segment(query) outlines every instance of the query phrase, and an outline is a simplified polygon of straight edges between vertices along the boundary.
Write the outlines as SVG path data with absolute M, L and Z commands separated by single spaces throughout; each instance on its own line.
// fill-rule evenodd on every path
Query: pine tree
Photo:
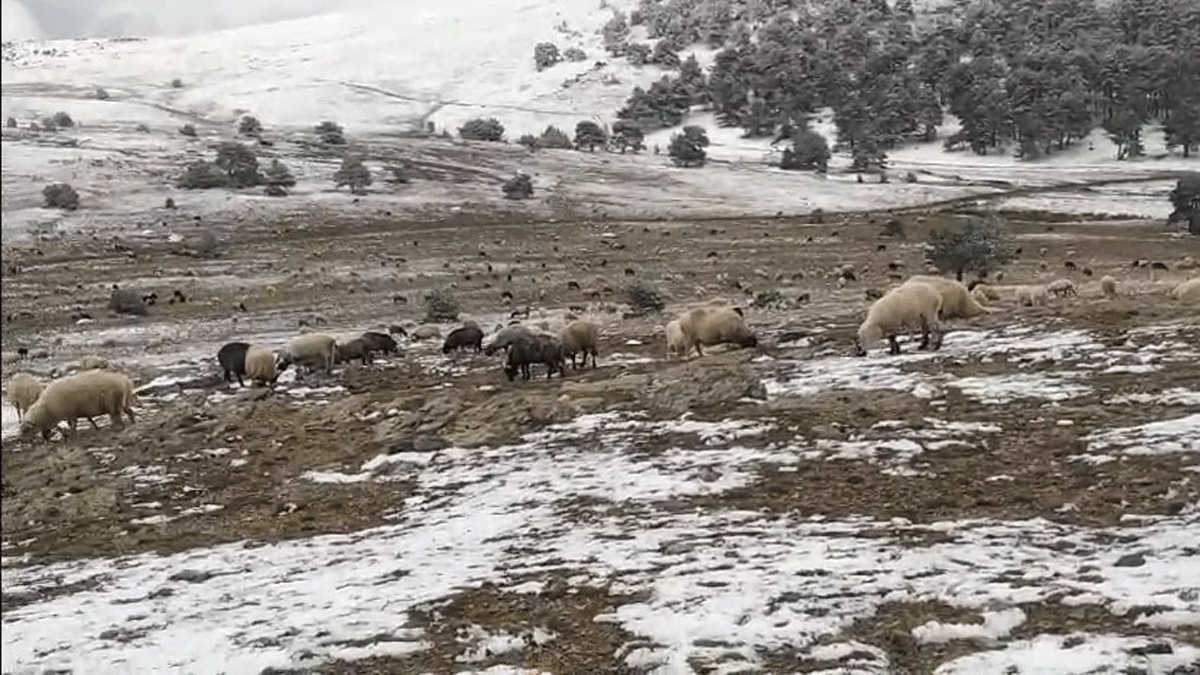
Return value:
M 372 182 L 371 174 L 359 156 L 347 154 L 344 158 L 340 167 L 334 176 L 335 189 L 339 188 L 344 185 L 349 187 L 352 194 L 361 194 Z

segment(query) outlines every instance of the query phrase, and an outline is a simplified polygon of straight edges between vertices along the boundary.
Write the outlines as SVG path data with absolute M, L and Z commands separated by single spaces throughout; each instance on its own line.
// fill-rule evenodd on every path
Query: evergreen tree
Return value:
M 335 189 L 339 188 L 344 185 L 349 187 L 352 194 L 362 194 L 366 187 L 372 183 L 372 177 L 361 157 L 351 154 L 347 154 L 338 170 L 334 175 Z

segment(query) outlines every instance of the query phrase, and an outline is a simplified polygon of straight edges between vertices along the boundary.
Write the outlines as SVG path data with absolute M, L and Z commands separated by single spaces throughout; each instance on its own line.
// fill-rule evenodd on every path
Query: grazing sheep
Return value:
M 972 296 L 978 304 L 982 305 L 989 300 L 986 295 L 984 291 L 982 286 L 980 286 L 970 292 Z
M 250 344 L 246 350 L 244 357 L 244 371 L 246 376 L 254 382 L 261 385 L 270 387 L 274 385 L 282 371 L 287 368 L 285 364 L 282 369 L 276 355 L 270 348 L 260 344 Z
M 317 333 L 306 333 L 292 339 L 285 349 L 280 360 L 281 365 L 285 368 L 289 365 L 305 366 L 311 369 L 321 369 L 328 373 L 332 372 L 336 354 L 336 340 L 327 334 Z
M 556 337 L 547 335 L 534 335 L 527 337 L 517 337 L 509 346 L 507 361 L 504 370 L 510 381 L 514 380 L 518 371 L 526 381 L 531 378 L 530 365 L 543 362 L 547 367 L 547 379 L 551 378 L 555 371 L 559 372 L 560 378 L 565 376 L 565 365 L 562 344 Z
M 927 285 L 937 290 L 942 297 L 941 319 L 947 320 L 972 318 L 988 313 L 995 313 L 997 309 L 983 306 L 971 293 L 964 284 L 953 279 L 932 275 L 914 275 L 904 282 L 906 284 L 915 283 Z
M 563 358 L 570 357 L 572 362 L 572 368 L 576 369 L 576 353 L 582 353 L 583 367 L 586 367 L 588 354 L 592 357 L 593 368 L 597 367 L 596 360 L 598 353 L 597 349 L 599 329 L 595 323 L 584 320 L 576 320 L 567 325 L 560 334 L 560 340 L 563 346 Z
M 1019 305 L 1031 307 L 1037 305 L 1044 305 L 1047 300 L 1047 293 L 1044 286 L 1036 285 L 1027 285 L 1016 288 L 1016 297 Z
M 423 340 L 440 338 L 441 334 L 439 329 L 433 326 L 421 326 L 416 328 L 410 333 L 410 337 L 414 340 L 420 341 Z
M 681 358 L 686 357 L 690 351 L 678 319 L 670 321 L 666 326 L 665 331 L 667 346 L 667 352 L 668 358 L 673 358 L 677 356 Z
M 1200 304 L 1200 276 L 1180 283 L 1173 289 L 1171 294 L 1174 298 L 1187 304 Z
M 131 407 L 135 402 L 132 381 L 125 375 L 102 370 L 91 370 L 64 377 L 49 383 L 36 401 L 26 412 L 20 428 L 21 435 L 25 436 L 38 431 L 48 441 L 52 432 L 61 421 L 67 421 L 71 434 L 76 431 L 79 418 L 87 419 L 95 429 L 99 427 L 93 418 L 108 413 L 114 428 L 123 428 L 121 413 L 127 414 L 131 423 L 137 422 Z M 64 438 L 69 434 L 62 430 Z
M 1075 285 L 1070 279 L 1060 278 L 1051 282 L 1045 286 L 1045 291 L 1058 297 L 1064 297 L 1070 295 L 1078 295 Z
M 343 344 L 335 344 L 335 363 L 340 363 L 358 359 L 364 366 L 370 364 L 373 351 L 367 343 L 362 337 L 357 337 Z
M 746 324 L 741 312 L 729 307 L 698 307 L 677 317 L 689 353 L 693 347 L 699 356 L 704 356 L 701 347 L 727 343 L 732 343 L 744 348 L 757 347 L 757 338 Z
M 977 282 L 973 282 L 971 289 L 973 297 L 983 306 L 984 301 L 1000 301 L 1000 293 L 991 286 L 977 280 Z
M 107 359 L 96 355 L 86 355 L 81 358 L 78 365 L 78 369 L 82 370 L 108 369 L 109 363 Z
M 855 355 L 864 356 L 875 343 L 886 337 L 889 343 L 889 354 L 900 354 L 900 347 L 896 338 L 903 330 L 918 328 L 922 331 L 922 341 L 919 348 L 938 350 L 942 346 L 943 335 L 938 316 L 943 310 L 943 296 L 938 289 L 930 285 L 910 281 L 894 289 L 873 304 L 868 311 L 866 318 L 859 327 L 855 344 Z
M 390 335 L 378 332 L 370 331 L 365 331 L 360 337 L 371 351 L 375 352 L 379 352 L 386 355 L 393 354 L 399 354 L 399 346 L 395 339 Z
M 45 388 L 45 384 L 32 375 L 25 373 L 17 373 L 10 378 L 4 387 L 4 395 L 13 405 L 17 411 L 19 421 L 23 420 L 25 413 L 36 401 Z
M 444 342 L 442 349 L 443 354 L 448 354 L 452 351 L 473 347 L 476 353 L 482 352 L 483 330 L 478 325 L 470 326 L 465 325 L 450 332 Z
M 1117 283 L 1116 279 L 1109 275 L 1105 275 L 1100 280 L 1102 290 L 1105 296 L 1110 297 L 1117 297 Z
M 223 378 L 225 382 L 232 382 L 232 375 L 236 375 L 239 386 L 245 387 L 243 377 L 246 373 L 246 363 L 247 349 L 251 346 L 247 342 L 230 342 L 221 347 L 217 354 L 217 359 L 223 372 Z
M 530 338 L 534 337 L 533 331 L 527 327 L 518 323 L 509 326 L 499 331 L 484 350 L 484 354 L 491 355 L 501 349 L 507 350 L 516 340 L 524 338 Z

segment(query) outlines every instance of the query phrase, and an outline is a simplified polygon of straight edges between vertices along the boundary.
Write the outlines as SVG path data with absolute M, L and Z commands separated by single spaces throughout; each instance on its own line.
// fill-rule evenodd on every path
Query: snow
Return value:
M 883 602 L 933 600 L 983 612 L 983 623 L 975 627 L 930 622 L 913 633 L 924 640 L 1003 636 L 1021 621 L 1016 604 L 1079 596 L 1120 615 L 1133 605 L 1158 607 L 1164 622 L 1179 623 L 1200 612 L 1200 560 L 1192 554 L 1196 513 L 1122 527 L 1113 543 L 1095 546 L 1097 531 L 1043 521 L 946 521 L 923 526 L 850 517 L 838 520 L 736 511 L 701 512 L 663 507 L 689 495 L 718 495 L 745 484 L 755 464 L 797 461 L 785 448 L 744 448 L 741 441 L 770 431 L 759 422 L 704 422 L 690 418 L 650 423 L 625 414 L 592 414 L 526 436 L 520 444 L 489 448 L 446 448 L 418 462 L 409 453 L 397 458 L 417 490 L 405 503 L 405 522 L 349 534 L 329 535 L 254 547 L 232 544 L 168 555 L 78 561 L 5 570 L 6 594 L 92 579 L 98 586 L 5 611 L 3 667 L 204 673 L 253 672 L 263 668 L 310 665 L 322 659 L 408 653 L 428 648 L 420 631 L 400 628 L 411 608 L 485 581 L 536 591 L 526 580 L 533 573 L 563 568 L 589 586 L 613 582 L 614 591 L 650 591 L 646 601 L 626 604 L 603 617 L 648 640 L 628 660 L 667 668 L 690 659 L 754 666 L 761 650 L 814 647 L 856 619 L 870 617 Z M 475 649 L 519 649 L 511 635 L 479 635 Z M 969 434 L 997 428 L 930 420 L 928 428 Z M 1126 553 L 1144 553 L 1145 563 L 1135 567 L 1112 565 Z M 912 544 L 911 534 L 944 533 L 938 544 Z M 138 480 L 169 481 L 160 468 L 130 475 Z M 117 628 L 140 636 L 128 641 L 106 638 Z M 577 502 L 583 496 L 620 509 Z M 885 536 L 862 537 L 863 529 L 882 530 Z M 377 458 L 363 472 L 390 464 Z M 1109 649 L 1109 642 L 1097 637 L 1097 650 Z M 896 422 L 878 427 L 897 434 Z
M 1181 667 L 1194 666 L 1200 659 L 1200 648 L 1172 640 L 1168 641 L 1101 635 L 1075 634 L 1065 636 L 1043 635 L 1033 639 L 1013 642 L 998 650 L 977 653 L 957 658 L 934 671 L 935 675 L 971 675 L 977 673 L 1020 673 L 1024 675 L 1111 674 L 1130 672 L 1143 672 L 1149 675 L 1166 675 Z M 1153 642 L 1170 646 L 1171 653 L 1138 652 Z

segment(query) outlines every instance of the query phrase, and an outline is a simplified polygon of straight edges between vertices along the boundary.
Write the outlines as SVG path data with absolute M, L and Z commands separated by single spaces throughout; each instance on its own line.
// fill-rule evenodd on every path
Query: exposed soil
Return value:
M 605 320 L 599 369 L 569 372 L 565 379 L 507 382 L 496 358 L 456 355 L 452 371 L 430 371 L 413 354 L 437 355 L 436 345 L 416 348 L 407 358 L 341 370 L 322 384 L 342 386 L 326 406 L 248 388 L 221 403 L 209 403 L 204 388 L 189 388 L 172 400 L 145 394 L 139 423 L 122 431 L 84 429 L 71 442 L 5 442 L 3 458 L 5 554 L 43 560 L 172 551 L 245 539 L 249 544 L 360 529 L 405 518 L 404 501 L 413 487 L 404 477 L 357 483 L 317 483 L 301 478 L 308 471 L 355 472 L 376 454 L 506 442 L 539 427 L 590 412 L 635 409 L 666 420 L 689 410 L 701 419 L 766 416 L 790 437 L 837 437 L 887 419 L 922 420 L 929 403 L 908 394 L 831 392 L 761 405 L 741 402 L 758 385 L 745 352 L 718 353 L 684 364 L 665 361 L 659 315 L 627 316 L 625 287 L 634 280 L 649 280 L 677 306 L 718 295 L 749 304 L 758 292 L 779 290 L 789 307 L 753 310 L 764 354 L 797 356 L 850 341 L 868 289 L 887 288 L 889 262 L 921 270 L 921 240 L 949 215 L 905 216 L 908 239 L 880 238 L 882 216 L 825 225 L 790 219 L 704 222 L 489 222 L 478 216 L 413 223 L 367 213 L 363 217 L 219 230 L 219 258 L 196 258 L 192 239 L 177 246 L 131 242 L 132 253 L 91 242 L 48 242 L 4 252 L 4 351 L 47 351 L 50 357 L 5 366 L 5 378 L 18 367 L 43 373 L 94 352 L 147 380 L 175 355 L 209 358 L 223 342 L 249 335 L 289 336 L 303 320 L 339 335 L 377 326 L 422 324 L 421 297 L 431 288 L 448 288 L 459 301 L 462 316 L 493 325 L 532 308 L 532 320 L 572 311 Z M 1200 388 L 1199 368 L 1157 373 L 1096 375 L 1097 392 L 1056 410 L 1076 421 L 1064 427 L 1034 404 L 987 405 L 952 395 L 939 413 L 948 419 L 1000 422 L 1009 433 L 971 448 L 932 449 L 921 456 L 915 476 L 891 475 L 858 460 L 800 463 L 794 471 L 762 466 L 757 483 L 713 497 L 695 497 L 656 507 L 686 509 L 746 509 L 841 516 L 856 514 L 921 522 L 963 518 L 1044 518 L 1086 525 L 1115 525 L 1124 513 L 1174 514 L 1200 495 L 1197 481 L 1181 480 L 1184 459 L 1177 455 L 1131 457 L 1098 466 L 1065 461 L 1079 450 L 1081 429 L 1142 423 L 1191 411 L 1183 406 L 1104 407 L 1100 394 L 1154 392 L 1173 387 Z M 1169 321 L 1200 323 L 1200 311 L 1170 301 L 1164 290 L 1194 272 L 1130 267 L 1134 259 L 1175 262 L 1200 248 L 1151 222 L 1061 223 L 1016 220 L 1012 224 L 1022 252 L 1002 283 L 1031 283 L 1065 275 L 1081 286 L 1081 298 L 1041 308 L 1008 308 L 1024 322 L 1060 320 L 1120 344 L 1138 327 Z M 527 633 L 540 626 L 557 637 L 477 664 L 512 663 L 559 673 L 623 673 L 620 649 L 631 637 L 593 617 L 631 599 L 599 589 L 567 588 L 557 596 L 528 596 L 488 587 L 462 591 L 413 619 L 437 648 L 414 658 L 377 658 L 325 666 L 328 673 L 454 672 L 464 648 L 455 631 L 468 624 Z M 964 651 L 960 644 L 915 647 L 910 626 L 962 612 L 934 606 L 896 606 L 846 632 L 887 650 L 900 672 L 921 672 Z M 155 290 L 163 300 L 179 289 L 188 302 L 155 305 L 146 318 L 113 317 L 104 307 L 112 284 Z M 1113 629 L 1113 620 L 1085 612 L 1066 618 L 1035 606 L 1024 629 Z M 561 506 L 578 519 L 621 512 L 626 506 L 590 499 Z M 1102 301 L 1096 280 L 1105 273 L 1120 277 L 1126 297 Z M 954 374 L 977 375 L 1007 368 L 1006 364 L 972 363 Z M 838 282 L 831 270 L 848 262 L 858 272 L 854 281 Z M 1067 258 L 1094 271 L 1091 277 L 1062 267 Z M 212 362 L 194 367 L 200 382 L 211 376 Z M 4 595 L 5 609 L 34 599 Z M 981 325 L 1012 320 L 1011 314 L 981 318 Z M 776 666 L 804 668 L 777 654 Z M 805 347 L 779 343 L 809 337 Z

